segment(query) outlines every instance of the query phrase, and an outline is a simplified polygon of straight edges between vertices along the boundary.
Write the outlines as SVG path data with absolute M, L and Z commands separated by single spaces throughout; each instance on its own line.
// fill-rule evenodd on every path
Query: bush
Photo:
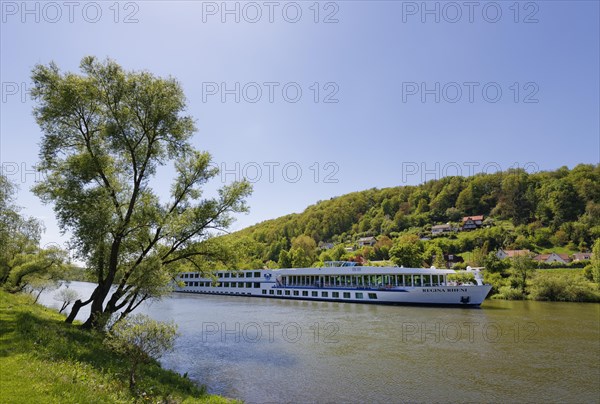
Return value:
M 506 279 L 499 273 L 489 272 L 487 271 L 483 271 L 484 283 L 492 285 L 491 294 L 492 295 L 500 293 L 500 288 L 506 285 Z
M 600 302 L 600 295 L 596 292 L 591 284 L 585 279 L 584 274 L 576 273 L 569 274 L 567 273 L 545 273 L 543 274 L 538 274 L 534 280 L 531 290 L 530 298 L 534 300 L 549 301 L 589 302 Z
M 448 281 L 454 281 L 459 283 L 460 284 L 473 283 L 474 285 L 475 281 L 474 275 L 472 272 L 462 271 L 458 271 L 457 273 L 453 274 L 449 274 L 447 277 Z
M 466 270 L 467 264 L 468 263 L 463 262 L 460 262 L 453 264 L 452 267 L 453 270 Z
M 157 359 L 165 352 L 173 349 L 175 340 L 177 333 L 175 325 L 162 323 L 151 319 L 147 316 L 140 314 L 124 318 L 112 326 L 105 340 L 106 345 L 129 358 L 131 365 L 129 378 L 130 388 L 135 388 L 137 369 L 140 364 L 149 362 L 153 359 Z
M 503 286 L 499 288 L 499 293 L 493 296 L 491 297 L 495 299 L 518 300 L 524 300 L 525 298 L 520 289 L 516 289 L 511 287 L 511 286 L 506 285 L 508 286 Z

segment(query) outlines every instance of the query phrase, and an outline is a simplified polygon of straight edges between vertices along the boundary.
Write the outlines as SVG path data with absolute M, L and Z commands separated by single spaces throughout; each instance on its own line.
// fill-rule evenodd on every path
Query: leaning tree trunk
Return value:
M 131 390 L 133 390 L 135 386 L 136 383 L 135 376 L 136 378 L 137 362 L 133 362 L 132 365 L 130 372 L 129 382 L 129 386 Z
M 104 312 L 104 302 L 111 288 L 117 272 L 119 255 L 122 236 L 116 237 L 111 246 L 110 258 L 108 263 L 107 274 L 104 280 L 100 279 L 97 287 L 94 293 L 94 297 L 92 303 L 90 315 L 81 328 L 88 329 L 94 328 L 99 329 L 104 326 L 103 316 Z
M 81 307 L 85 306 L 84 305 L 80 299 L 77 299 L 74 303 L 71 310 L 69 314 L 65 320 L 65 322 L 70 324 L 73 322 L 77 315 Z
M 101 326 L 100 320 L 103 314 L 103 304 L 106 297 L 110 288 L 110 283 L 108 287 L 104 284 L 99 284 L 96 289 L 91 303 L 90 315 L 87 320 L 82 324 L 82 328 L 87 329 L 97 328 Z
M 89 304 L 94 298 L 97 292 L 97 287 L 87 301 L 83 302 L 79 299 L 77 299 L 73 305 L 73 306 L 69 315 L 66 319 L 65 322 L 70 324 L 73 322 L 81 308 Z

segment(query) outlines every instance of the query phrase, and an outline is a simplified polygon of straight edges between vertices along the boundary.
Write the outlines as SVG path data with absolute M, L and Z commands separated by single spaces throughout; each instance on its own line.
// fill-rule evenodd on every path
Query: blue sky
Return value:
M 18 201 L 26 214 L 42 218 L 48 228 L 42 242 L 63 242 L 50 205 L 45 207 L 28 189 L 43 177 L 30 173 L 36 162 L 41 134 L 31 115 L 33 104 L 27 93 L 34 64 L 54 61 L 64 70 L 76 71 L 83 55 L 110 57 L 128 69 L 145 69 L 162 76 L 172 75 L 181 82 L 189 101 L 188 113 L 198 120 L 194 145 L 211 153 L 216 164 L 228 170 L 208 186 L 207 196 L 223 184 L 246 174 L 254 183 L 250 214 L 240 216 L 233 229 L 301 210 L 317 201 L 358 190 L 412 184 L 446 175 L 491 172 L 519 166 L 531 172 L 600 161 L 599 1 L 476 2 L 405 2 L 401 1 L 265 2 L 136 1 L 132 2 L 38 2 L 2 1 L 0 56 L 2 91 L 0 134 L 0 157 L 4 172 L 20 185 Z M 162 170 L 153 185 L 160 193 L 168 191 L 170 171 Z

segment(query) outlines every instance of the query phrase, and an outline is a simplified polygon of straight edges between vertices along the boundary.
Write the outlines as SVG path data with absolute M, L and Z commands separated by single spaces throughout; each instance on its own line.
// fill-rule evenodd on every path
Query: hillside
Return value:
M 445 254 L 460 254 L 466 262 L 476 260 L 478 253 L 506 249 L 528 249 L 536 253 L 551 252 L 566 254 L 590 250 L 594 240 L 600 237 L 600 165 L 586 165 L 582 164 L 570 169 L 563 167 L 556 170 L 530 174 L 522 170 L 512 170 L 491 174 L 481 174 L 470 177 L 453 176 L 427 182 L 417 186 L 405 186 L 356 192 L 318 202 L 299 214 L 292 214 L 266 221 L 224 237 L 237 254 L 235 266 L 241 268 L 302 266 L 314 264 L 331 259 L 364 259 L 373 261 L 390 259 L 389 249 L 401 240 L 418 240 L 423 251 L 441 251 Z M 473 231 L 462 231 L 463 217 L 483 215 L 483 222 Z M 453 231 L 432 235 L 432 226 L 447 223 Z M 359 239 L 374 236 L 377 240 L 374 246 L 360 247 Z

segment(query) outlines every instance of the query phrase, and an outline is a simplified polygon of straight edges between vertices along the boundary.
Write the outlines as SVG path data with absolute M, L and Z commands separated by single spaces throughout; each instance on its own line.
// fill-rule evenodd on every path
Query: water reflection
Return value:
M 385 306 L 328 302 L 312 302 L 240 297 L 191 295 L 177 294 L 162 301 L 143 306 L 142 310 L 157 319 L 177 322 L 181 335 L 174 351 L 163 359 L 164 365 L 207 385 L 209 391 L 251 402 L 329 402 L 470 401 L 599 402 L 600 352 L 599 332 L 600 304 L 489 301 L 479 309 Z M 89 284 L 74 283 L 71 287 L 92 292 Z M 44 302 L 56 303 L 46 294 Z

